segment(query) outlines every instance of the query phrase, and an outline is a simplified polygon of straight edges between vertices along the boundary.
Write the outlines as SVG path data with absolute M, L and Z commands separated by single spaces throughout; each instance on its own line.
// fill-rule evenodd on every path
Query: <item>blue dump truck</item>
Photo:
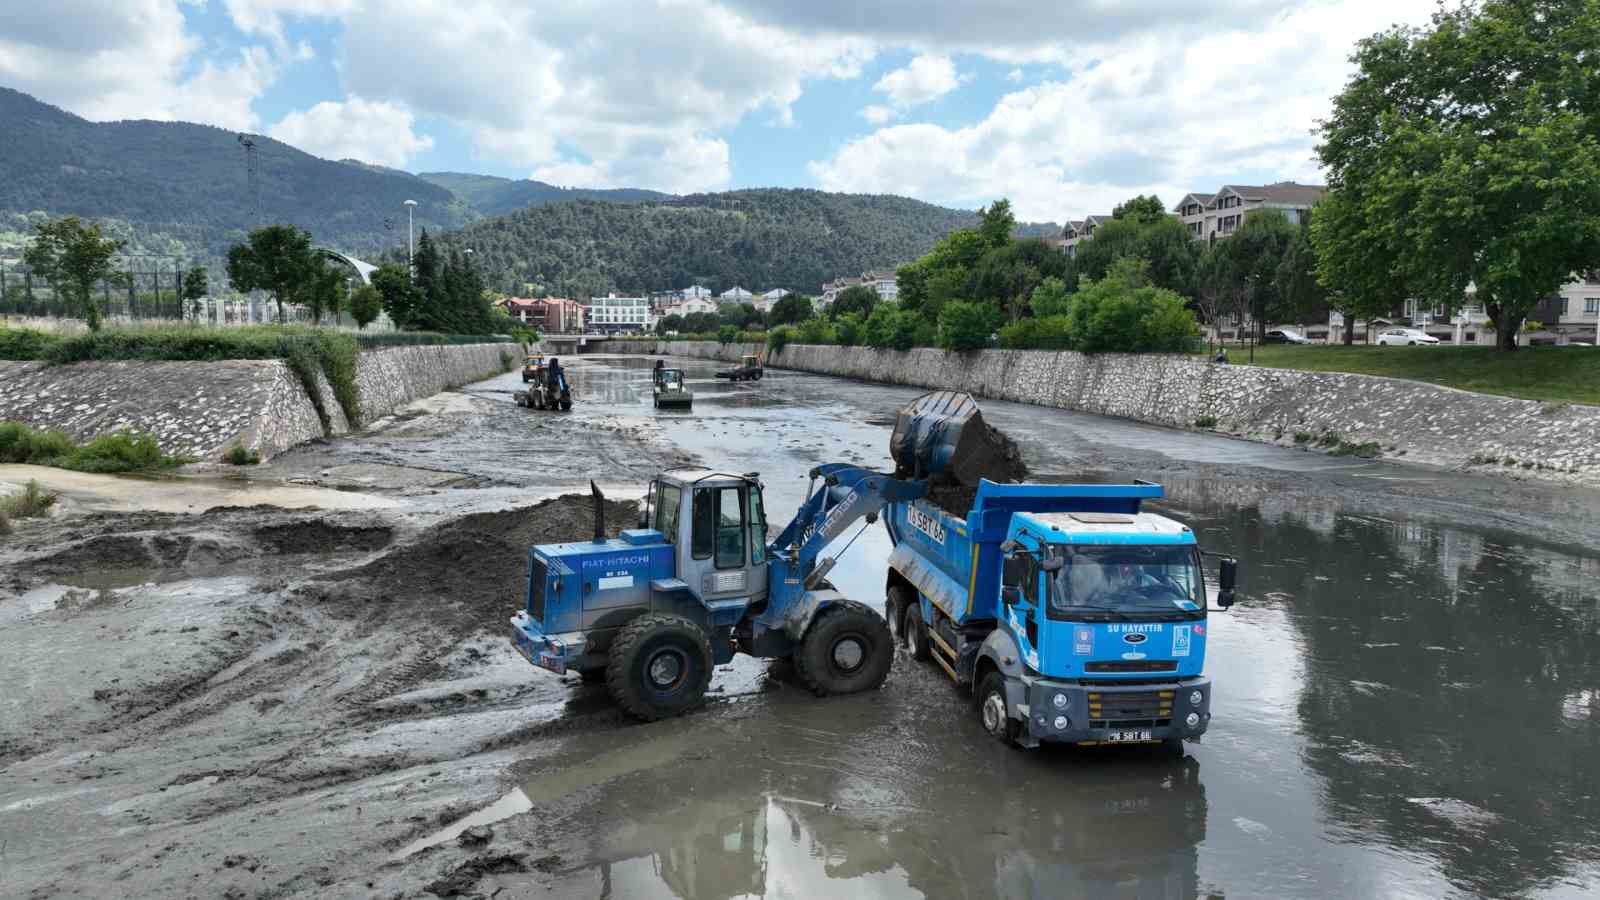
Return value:
M 1031 748 L 1048 741 L 1083 745 L 1160 743 L 1181 751 L 1181 741 L 1200 737 L 1211 719 L 1212 684 L 1203 674 L 1206 642 L 1207 591 L 1200 548 L 1191 529 L 1176 520 L 1140 510 L 1142 502 L 1163 496 L 1157 484 L 1000 484 L 981 479 L 958 517 L 923 496 L 889 503 L 884 520 L 894 545 L 887 578 L 886 614 L 914 658 L 932 661 L 957 682 L 972 688 L 976 713 L 984 729 L 1002 742 Z M 916 432 L 929 424 L 973 430 L 979 414 L 969 395 L 941 392 L 923 397 L 901 412 L 892 442 L 900 475 L 952 468 L 947 462 L 918 452 L 941 446 Z M 1238 567 L 1233 559 L 1219 560 L 1217 605 L 1232 606 Z

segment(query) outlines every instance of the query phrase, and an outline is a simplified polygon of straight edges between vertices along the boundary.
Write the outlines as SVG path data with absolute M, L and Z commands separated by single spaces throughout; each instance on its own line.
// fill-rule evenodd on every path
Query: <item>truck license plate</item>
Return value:
M 538 660 L 538 665 L 551 671 L 557 674 L 564 674 L 566 670 L 565 662 L 561 658 L 548 654 L 541 653 Z
M 1107 742 L 1139 742 L 1152 740 L 1152 730 L 1123 730 L 1109 732 L 1106 738 Z

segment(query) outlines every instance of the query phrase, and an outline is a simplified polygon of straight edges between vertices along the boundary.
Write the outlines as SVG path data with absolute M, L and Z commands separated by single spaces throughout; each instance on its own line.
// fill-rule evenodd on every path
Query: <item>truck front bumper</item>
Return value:
M 1185 681 L 1132 685 L 1101 684 L 1093 685 L 1070 684 L 1042 679 L 1025 680 L 1026 705 L 1019 705 L 1018 712 L 1025 722 L 1023 741 L 1085 744 L 1150 743 L 1174 739 L 1198 738 L 1208 728 L 1210 717 L 1211 682 L 1203 677 Z
M 559 674 L 567 671 L 570 665 L 583 655 L 588 647 L 585 634 L 581 632 L 546 634 L 538 622 L 522 611 L 511 619 L 511 637 L 514 648 L 531 663 Z

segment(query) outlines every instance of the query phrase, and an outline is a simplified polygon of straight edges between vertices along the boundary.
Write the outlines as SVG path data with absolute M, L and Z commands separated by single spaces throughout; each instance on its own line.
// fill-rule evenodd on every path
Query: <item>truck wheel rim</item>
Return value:
M 646 676 L 652 688 L 662 692 L 673 690 L 683 680 L 687 665 L 683 655 L 675 650 L 662 650 L 652 657 L 646 667 Z
M 997 734 L 1001 731 L 1006 715 L 1004 701 L 998 693 L 990 693 L 985 699 L 982 709 L 982 718 L 984 727 L 990 732 Z
M 860 668 L 866 659 L 867 653 L 865 644 L 859 636 L 850 635 L 841 639 L 834 644 L 831 655 L 833 664 L 837 669 L 844 673 L 850 673 Z

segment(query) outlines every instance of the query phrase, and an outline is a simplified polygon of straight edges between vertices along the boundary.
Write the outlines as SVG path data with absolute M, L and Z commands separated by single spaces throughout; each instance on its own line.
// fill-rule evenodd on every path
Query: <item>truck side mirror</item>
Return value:
M 1230 558 L 1225 558 L 1220 562 L 1219 571 L 1219 592 L 1217 601 L 1220 608 L 1226 609 L 1234 605 L 1238 565 L 1237 560 Z
M 1021 545 L 1017 541 L 1008 539 L 998 547 L 1002 554 L 1009 556 L 1021 549 Z
M 1004 586 L 1001 590 L 1001 597 L 1003 602 L 1009 606 L 1021 602 L 1021 591 L 1019 587 L 1015 586 Z

